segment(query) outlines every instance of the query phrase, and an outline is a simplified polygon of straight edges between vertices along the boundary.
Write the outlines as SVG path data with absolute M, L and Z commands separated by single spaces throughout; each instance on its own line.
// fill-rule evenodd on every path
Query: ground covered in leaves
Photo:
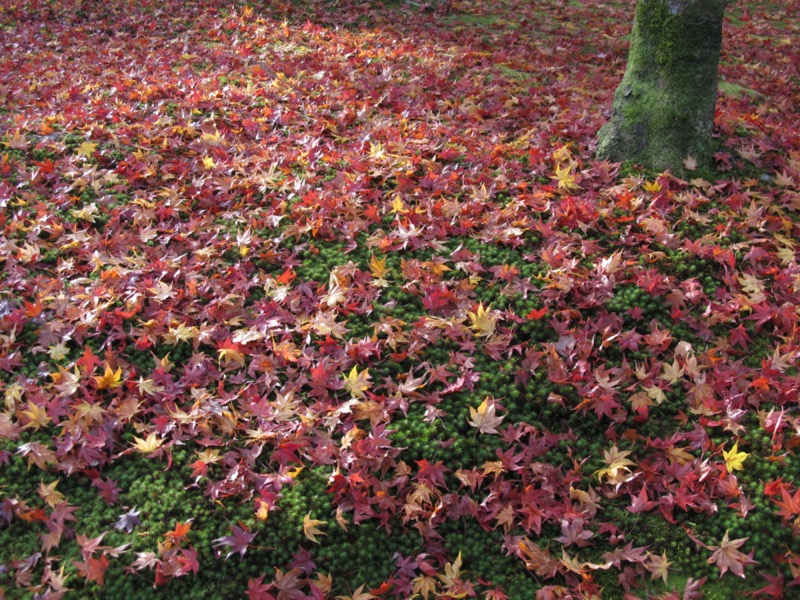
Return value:
M 179 1 L 118 2 L 21 0 L 0 6 L 0 582 L 0 597 L 17 598 L 427 598 L 671 598 L 792 597 L 800 592 L 800 416 L 798 412 L 800 175 L 798 1 L 738 3 L 729 10 L 722 62 L 715 171 L 660 174 L 596 161 L 592 147 L 621 76 L 632 15 L 630 2 L 455 1 L 449 9 L 412 3 Z

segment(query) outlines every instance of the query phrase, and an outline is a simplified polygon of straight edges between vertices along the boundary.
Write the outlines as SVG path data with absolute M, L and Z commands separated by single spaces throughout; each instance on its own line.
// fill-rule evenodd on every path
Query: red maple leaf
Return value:
M 84 577 L 89 581 L 93 581 L 99 586 L 103 587 L 105 573 L 109 565 L 109 560 L 104 554 L 98 558 L 88 557 L 85 562 L 72 561 L 73 565 L 77 568 L 80 576 Z
M 250 543 L 257 534 L 251 533 L 248 527 L 239 521 L 240 527 L 231 524 L 232 535 L 226 536 L 213 540 L 214 547 L 227 546 L 231 548 L 225 557 L 226 561 L 233 553 L 239 553 L 240 557 L 243 557 Z
M 659 504 L 648 499 L 647 490 L 647 486 L 643 485 L 638 495 L 634 497 L 632 504 L 626 508 L 629 512 L 634 513 L 647 512 Z
M 768 481 L 764 485 L 764 494 L 770 497 L 779 495 L 787 489 L 788 485 L 781 477 L 777 479 Z
M 748 593 L 747 596 L 753 598 L 760 597 L 771 598 L 778 600 L 785 598 L 784 579 L 783 575 L 780 573 L 776 576 L 772 576 L 768 574 L 764 573 L 760 575 L 769 582 L 768 584 L 758 589 Z
M 782 500 L 772 500 L 780 509 L 778 513 L 782 518 L 789 520 L 796 516 L 800 515 L 800 488 L 798 488 L 792 496 L 785 485 L 780 488 Z
M 76 361 L 76 365 L 83 367 L 86 373 L 92 373 L 96 367 L 101 364 L 101 360 L 97 357 L 89 346 L 85 346 L 84 351 L 80 359 Z
M 264 575 L 262 575 L 255 579 L 250 578 L 248 581 L 247 594 L 248 600 L 274 600 L 275 596 L 269 592 L 274 588 L 271 583 L 267 584 L 263 583 Z
M 714 552 L 707 562 L 710 564 L 716 564 L 720 571 L 720 576 L 729 571 L 743 578 L 745 577 L 743 567 L 757 563 L 752 558 L 752 551 L 749 556 L 737 550 L 750 538 L 743 538 L 735 540 L 729 540 L 727 530 L 719 546 L 708 546 Z

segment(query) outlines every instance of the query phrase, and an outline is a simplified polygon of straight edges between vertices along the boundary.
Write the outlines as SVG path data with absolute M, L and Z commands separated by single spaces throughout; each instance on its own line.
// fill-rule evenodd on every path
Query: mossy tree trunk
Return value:
M 612 119 L 599 131 L 597 156 L 620 162 L 630 161 L 657 170 L 684 171 L 683 160 L 692 156 L 700 166 L 709 166 L 712 158 L 711 139 L 718 84 L 717 74 L 722 38 L 722 21 L 728 0 L 638 0 L 632 38 L 625 75 L 615 94 Z

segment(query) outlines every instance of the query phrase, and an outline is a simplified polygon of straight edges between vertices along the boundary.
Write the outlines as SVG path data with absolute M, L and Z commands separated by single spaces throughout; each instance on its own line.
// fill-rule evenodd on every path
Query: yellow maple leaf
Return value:
M 404 214 L 409 212 L 405 204 L 399 195 L 395 195 L 393 199 L 391 204 L 392 208 L 390 213 L 395 214 L 395 213 Z
M 270 510 L 268 504 L 264 501 L 259 498 L 257 498 L 255 502 L 256 509 L 255 514 L 256 519 L 260 521 L 266 521 L 269 515 Z
M 389 272 L 389 270 L 386 266 L 386 257 L 379 259 L 373 255 L 370 260 L 369 267 L 372 274 L 374 278 L 380 279 L 384 279 Z
M 24 390 L 19 384 L 11 384 L 6 389 L 4 395 L 5 408 L 12 412 L 16 408 L 17 402 L 21 400 Z
M 578 184 L 575 172 L 572 169 L 574 164 L 568 164 L 563 167 L 555 167 L 555 176 L 551 176 L 551 179 L 557 180 L 557 185 L 559 190 L 569 191 L 581 189 L 580 185 Z
M 669 570 L 672 563 L 667 558 L 666 551 L 664 551 L 660 557 L 649 552 L 647 556 L 649 562 L 645 563 L 645 567 L 651 574 L 651 579 L 653 580 L 661 578 L 666 585 L 668 578 Z
M 645 182 L 643 186 L 645 190 L 650 193 L 657 193 L 662 190 L 662 186 L 660 181 L 657 180 L 652 182 Z
M 454 587 L 461 576 L 462 558 L 460 550 L 457 557 L 453 563 L 446 563 L 444 567 L 444 573 L 438 573 L 437 576 L 442 582 L 446 589 Z
M 218 348 L 218 356 L 220 364 L 225 368 L 230 366 L 234 366 L 237 368 L 241 368 L 245 366 L 245 357 L 235 349 L 231 348 Z
M 467 420 L 470 425 L 479 429 L 480 433 L 491 434 L 498 434 L 497 428 L 506 416 L 496 416 L 496 406 L 493 399 L 488 395 L 477 408 L 469 407 L 471 417 Z
M 207 156 L 202 159 L 202 162 L 205 168 L 210 170 L 214 168 L 216 166 L 214 161 L 212 157 Z
M 57 362 L 62 360 L 68 356 L 69 350 L 67 346 L 61 343 L 56 345 L 52 345 L 48 347 L 47 351 L 49 355 L 53 361 Z
M 666 399 L 666 395 L 662 388 L 654 385 L 643 388 L 647 394 L 649 398 L 653 400 L 657 405 L 661 405 Z
M 759 303 L 765 299 L 764 291 L 765 292 L 764 283 L 754 276 L 743 272 L 738 278 L 738 281 L 741 286 L 743 291 L 753 303 Z
M 436 592 L 437 584 L 435 578 L 424 575 L 420 575 L 412 580 L 413 586 L 413 592 L 415 595 L 419 594 L 426 600 L 427 600 L 430 594 L 436 595 L 437 591 Z
M 607 467 L 594 471 L 600 481 L 605 478 L 608 483 L 617 484 L 623 483 L 627 475 L 630 471 L 629 467 L 636 464 L 626 457 L 631 454 L 631 451 L 620 451 L 615 444 L 610 450 L 604 452 L 604 461 Z
M 152 395 L 164 388 L 157 385 L 153 379 L 145 379 L 140 377 L 137 383 L 138 385 L 138 390 L 140 394 L 145 394 Z
M 292 479 L 296 479 L 299 475 L 304 469 L 305 467 L 301 466 L 297 466 L 287 471 L 286 474 L 288 476 Z
M 177 326 L 170 326 L 168 333 L 164 335 L 164 343 L 171 345 L 176 345 L 181 342 L 188 342 L 199 337 L 200 333 L 199 327 L 191 326 L 187 326 L 182 323 L 178 323 Z
M 355 398 L 362 398 L 366 395 L 364 393 L 370 386 L 369 381 L 370 377 L 368 368 L 359 373 L 355 365 L 347 376 L 344 376 L 345 382 L 345 389 Z
M 682 465 L 690 462 L 695 458 L 691 454 L 686 451 L 686 449 L 675 446 L 670 446 L 666 451 L 668 458 L 672 461 L 678 461 Z
M 119 366 L 116 371 L 112 371 L 110 366 L 106 362 L 104 373 L 102 376 L 95 376 L 93 377 L 99 390 L 116 388 L 122 386 L 122 370 Z
M 134 436 L 134 441 L 132 445 L 140 452 L 144 454 L 149 454 L 154 452 L 160 448 L 164 441 L 164 440 L 157 437 L 155 433 L 150 433 L 145 440 Z
M 80 418 L 85 418 L 90 423 L 100 422 L 106 410 L 100 403 L 90 403 L 84 400 L 84 401 L 76 406 L 76 411 Z
M 308 513 L 304 516 L 303 523 L 303 532 L 306 538 L 315 543 L 320 543 L 316 538 L 317 535 L 328 535 L 317 528 L 317 525 L 322 525 L 328 523 L 324 521 L 312 519 L 310 513 Z
M 738 451 L 738 442 L 737 440 L 730 451 L 723 451 L 723 455 L 728 471 L 731 472 L 737 470 L 743 470 L 743 464 L 749 455 L 748 453 Z
M 33 428 L 35 432 L 52 421 L 45 408 L 34 403 L 29 401 L 27 410 L 22 411 L 22 415 L 28 418 L 28 423 L 22 428 L 24 429 Z
M 793 263 L 795 258 L 795 253 L 793 249 L 789 247 L 785 246 L 781 246 L 776 252 L 777 257 L 779 258 L 784 265 L 789 265 Z
M 567 161 L 572 158 L 571 150 L 566 146 L 562 146 L 553 151 L 552 158 L 555 162 L 559 163 Z
M 7 137 L 7 141 L 1 143 L 9 148 L 20 150 L 27 150 L 30 143 L 25 133 L 21 133 L 18 128 L 12 135 Z
M 77 152 L 78 155 L 88 158 L 92 156 L 97 148 L 98 144 L 86 141 L 84 141 L 78 149 Z
M 331 574 L 325 575 L 321 573 L 317 573 L 317 577 L 314 582 L 316 586 L 320 591 L 324 595 L 326 596 L 331 592 L 333 580 Z
M 72 209 L 70 212 L 71 216 L 77 220 L 81 220 L 95 223 L 97 218 L 100 216 L 98 207 L 94 202 L 77 209 Z
M 678 364 L 677 358 L 672 364 L 666 362 L 662 364 L 663 373 L 659 377 L 671 385 L 673 385 L 680 381 L 684 374 L 684 368 Z
M 478 337 L 489 337 L 493 335 L 495 330 L 497 317 L 490 312 L 491 305 L 485 308 L 481 302 L 475 312 L 468 312 L 467 315 L 471 323 L 472 328 Z
M 64 501 L 65 498 L 63 494 L 57 491 L 56 488 L 60 480 L 56 480 L 48 484 L 44 484 L 43 480 L 40 480 L 40 485 L 37 491 L 38 494 L 46 504 L 52 508 L 54 508 L 59 504 Z
M 376 596 L 369 592 L 365 592 L 364 589 L 365 585 L 363 583 L 355 590 L 351 596 L 348 595 L 344 596 L 336 596 L 336 600 L 370 600 L 380 598 Z

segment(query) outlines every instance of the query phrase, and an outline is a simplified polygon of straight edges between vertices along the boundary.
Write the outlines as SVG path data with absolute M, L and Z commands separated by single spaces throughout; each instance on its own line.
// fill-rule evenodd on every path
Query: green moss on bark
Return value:
M 702 166 L 711 162 L 711 137 L 717 90 L 717 73 L 722 35 L 722 21 L 727 0 L 640 0 L 637 7 L 631 46 L 625 75 L 615 94 L 612 119 L 600 132 L 598 142 L 598 156 L 612 160 L 640 163 L 652 169 L 679 172 L 683 170 L 683 160 L 692 155 Z

